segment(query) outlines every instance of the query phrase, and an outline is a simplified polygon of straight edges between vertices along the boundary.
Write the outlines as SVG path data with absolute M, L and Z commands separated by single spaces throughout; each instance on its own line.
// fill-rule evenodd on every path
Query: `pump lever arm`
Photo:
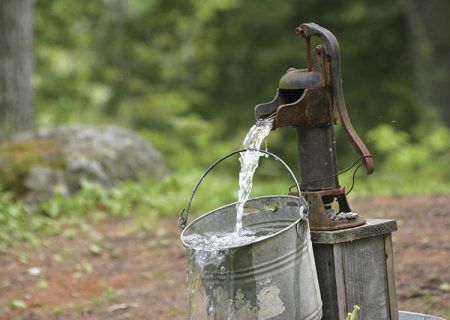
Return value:
M 295 30 L 308 40 L 313 36 L 319 37 L 323 43 L 326 55 L 330 61 L 331 69 L 331 82 L 333 98 L 333 107 L 337 110 L 347 136 L 350 142 L 359 155 L 363 157 L 363 162 L 369 175 L 374 171 L 374 166 L 373 159 L 369 151 L 363 142 L 357 134 L 349 118 L 345 103 L 342 82 L 340 63 L 340 51 L 338 42 L 334 35 L 328 30 L 314 23 L 303 23 Z

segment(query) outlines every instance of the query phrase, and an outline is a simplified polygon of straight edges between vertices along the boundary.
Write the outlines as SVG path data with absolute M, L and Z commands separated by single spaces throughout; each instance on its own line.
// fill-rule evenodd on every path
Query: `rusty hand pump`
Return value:
M 270 102 L 257 105 L 254 110 L 257 119 L 275 116 L 274 129 L 289 126 L 295 127 L 297 132 L 302 184 L 302 194 L 310 204 L 310 222 L 312 230 L 335 230 L 360 225 L 366 222 L 360 216 L 337 221 L 330 218 L 341 212 L 351 212 L 344 190 L 339 184 L 338 177 L 334 125 L 335 121 L 339 118 L 349 141 L 360 156 L 368 174 L 372 173 L 374 169 L 372 156 L 353 128 L 346 108 L 342 84 L 339 45 L 334 35 L 326 29 L 314 23 L 305 23 L 296 28 L 296 32 L 306 39 L 307 69 L 290 68 L 280 80 L 275 98 Z M 311 37 L 319 37 L 320 43 L 313 52 L 311 49 Z M 335 200 L 339 205 L 339 212 L 333 212 L 332 205 Z

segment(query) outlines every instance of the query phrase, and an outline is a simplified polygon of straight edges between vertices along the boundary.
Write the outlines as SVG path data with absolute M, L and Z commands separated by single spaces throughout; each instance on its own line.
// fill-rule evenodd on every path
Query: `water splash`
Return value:
M 195 233 L 185 236 L 184 241 L 196 249 L 199 250 L 215 252 L 233 247 L 243 246 L 269 237 L 281 229 L 277 227 L 264 227 L 259 226 L 255 227 L 249 227 L 241 230 L 239 237 L 236 237 L 234 232 L 206 232 L 201 234 Z
M 244 206 L 249 197 L 253 184 L 253 176 L 259 163 L 259 157 L 264 154 L 259 152 L 261 144 L 269 134 L 273 126 L 274 118 L 269 118 L 267 119 L 257 120 L 255 124 L 251 128 L 246 136 L 242 145 L 241 149 L 251 149 L 240 154 L 240 159 L 241 167 L 239 175 L 239 183 L 238 200 L 236 204 L 236 218 L 235 235 L 240 238 L 242 231 L 242 217 L 244 209 Z

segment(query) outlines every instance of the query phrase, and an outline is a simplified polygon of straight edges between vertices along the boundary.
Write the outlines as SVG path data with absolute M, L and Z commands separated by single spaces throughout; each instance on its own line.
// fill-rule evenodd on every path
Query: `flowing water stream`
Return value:
M 236 206 L 236 220 L 235 235 L 239 237 L 242 232 L 242 217 L 245 203 L 248 199 L 253 185 L 253 178 L 255 171 L 258 166 L 261 153 L 259 152 L 261 144 L 263 141 L 269 134 L 273 126 L 274 118 L 269 118 L 267 119 L 257 120 L 255 124 L 251 128 L 245 138 L 241 149 L 251 149 L 240 154 L 240 159 L 241 167 L 239 175 L 239 183 L 238 200 Z
M 251 228 L 245 229 L 242 225 L 242 218 L 244 210 L 244 206 L 248 199 L 252 189 L 253 183 L 253 177 L 258 165 L 260 156 L 266 156 L 259 151 L 262 143 L 269 134 L 273 125 L 274 118 L 257 120 L 255 124 L 251 127 L 244 140 L 241 149 L 249 149 L 241 153 L 239 159 L 241 166 L 239 177 L 239 182 L 238 199 L 236 203 L 236 223 L 234 232 L 207 232 L 199 234 L 193 234 L 185 237 L 185 241 L 194 247 L 209 250 L 217 250 L 228 247 L 248 244 L 262 237 L 271 235 L 276 230 L 267 230 Z
M 249 197 L 252 188 L 253 176 L 258 165 L 259 158 L 265 154 L 259 152 L 261 144 L 271 131 L 274 119 L 257 120 L 257 122 L 250 129 L 243 142 L 241 149 L 250 149 L 240 154 L 240 165 L 238 199 L 236 205 L 236 222 L 234 230 L 208 232 L 208 231 L 186 235 L 182 238 L 190 247 L 187 251 L 188 261 L 187 280 L 189 304 L 189 320 L 215 319 L 244 319 L 248 320 L 257 319 L 258 310 L 254 307 L 250 308 L 240 306 L 239 298 L 227 295 L 233 292 L 234 280 L 229 275 L 228 265 L 234 258 L 234 251 L 229 248 L 245 245 L 270 236 L 280 229 L 270 227 L 243 227 L 242 220 L 245 204 Z M 206 281 L 213 273 L 216 281 Z M 226 256 L 228 262 L 224 261 Z M 212 283 L 217 283 L 213 287 Z M 244 312 L 245 314 L 238 314 Z

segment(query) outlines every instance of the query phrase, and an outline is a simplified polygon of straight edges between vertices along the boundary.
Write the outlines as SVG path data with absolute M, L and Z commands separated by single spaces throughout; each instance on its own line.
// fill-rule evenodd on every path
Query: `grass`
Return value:
M 201 174 L 200 170 L 181 175 L 173 175 L 161 181 L 145 180 L 138 182 L 125 182 L 112 189 L 108 190 L 99 185 L 88 181 L 84 181 L 80 191 L 69 197 L 57 193 L 52 199 L 40 203 L 34 207 L 30 207 L 13 197 L 11 193 L 0 193 L 0 251 L 5 251 L 16 243 L 25 242 L 35 246 L 42 245 L 47 237 L 61 233 L 64 237 L 69 239 L 77 237 L 81 233 L 88 234 L 92 239 L 92 244 L 89 248 L 92 254 L 102 254 L 103 248 L 100 239 L 95 238 L 96 233 L 90 228 L 91 222 L 97 223 L 110 216 L 122 218 L 127 216 L 135 221 L 136 231 L 145 233 L 151 229 L 154 219 L 164 216 L 173 216 L 175 220 L 186 203 L 197 180 Z M 212 175 L 206 178 L 198 190 L 192 203 L 191 210 L 192 216 L 235 201 L 237 192 L 237 181 L 233 177 Z M 255 186 L 254 195 L 272 194 L 278 189 L 280 194 L 285 194 L 289 186 L 289 182 L 281 180 L 276 183 L 271 183 Z
M 162 216 L 176 217 L 186 205 L 192 190 L 203 171 L 198 169 L 189 171 L 185 169 L 160 181 L 147 179 L 137 182 L 124 182 L 108 190 L 97 184 L 84 180 L 80 191 L 69 197 L 63 195 L 57 192 L 54 197 L 33 207 L 28 206 L 14 198 L 13 193 L 6 192 L 0 193 L 0 252 L 6 250 L 16 243 L 23 242 L 38 246 L 44 243 L 46 237 L 63 232 L 65 238 L 75 238 L 80 231 L 89 233 L 91 222 L 98 223 L 108 216 L 121 217 L 130 217 L 135 220 L 137 229 L 144 233 L 152 228 L 152 221 Z M 410 142 L 409 138 L 387 127 L 382 127 L 371 133 L 370 138 L 378 143 L 375 149 L 384 157 L 373 176 L 366 176 L 361 169 L 356 176 L 356 185 L 352 195 L 360 196 L 416 194 L 431 193 L 448 193 L 450 189 L 448 160 L 450 155 L 448 151 L 449 141 L 445 129 L 436 130 L 417 143 Z M 206 177 L 195 194 L 191 209 L 193 216 L 236 201 L 238 185 L 237 160 L 217 169 Z M 252 196 L 287 194 L 289 186 L 293 185 L 293 180 L 280 170 L 280 165 L 275 161 L 270 160 L 276 167 L 267 166 L 269 161 L 262 161 L 254 183 Z M 349 188 L 352 183 L 352 172 L 339 177 L 342 186 Z M 93 254 L 102 254 L 103 247 L 94 239 L 90 249 Z M 23 158 L 23 154 L 19 152 L 17 157 Z

